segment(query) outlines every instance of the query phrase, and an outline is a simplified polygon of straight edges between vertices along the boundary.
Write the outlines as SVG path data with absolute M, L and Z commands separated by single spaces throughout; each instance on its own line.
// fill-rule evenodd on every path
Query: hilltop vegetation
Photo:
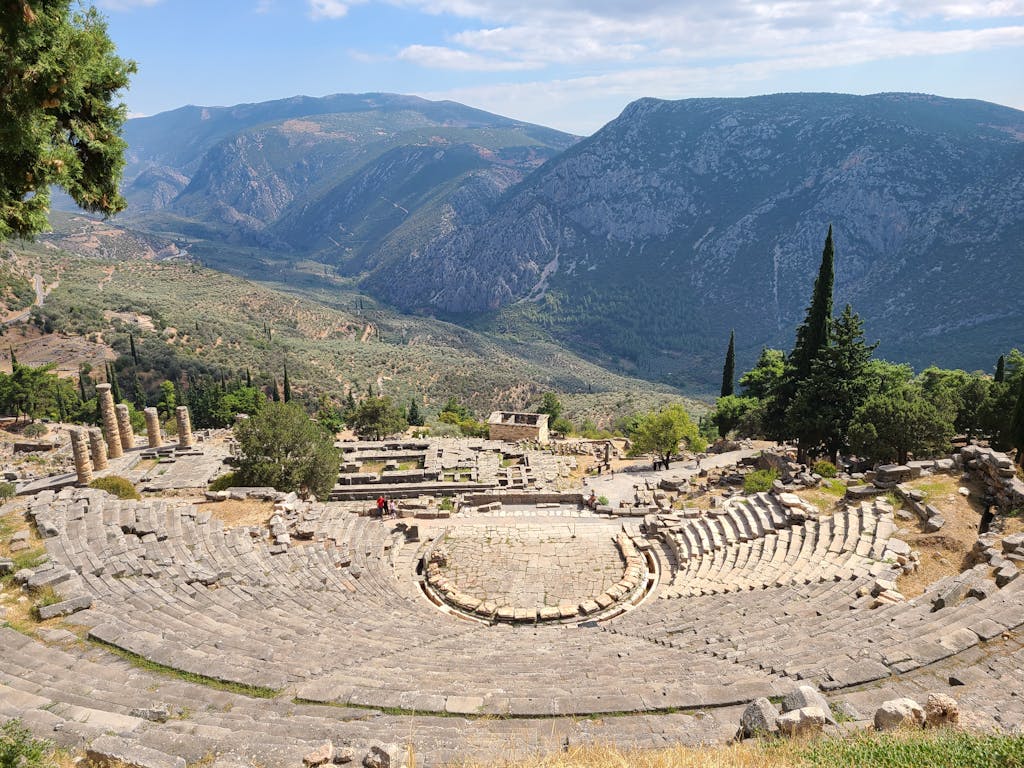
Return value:
M 110 345 L 118 356 L 115 366 L 126 394 L 137 384 L 151 403 L 159 398 L 158 386 L 165 379 L 182 382 L 205 377 L 240 380 L 248 370 L 254 384 L 267 390 L 281 385 L 286 364 L 296 396 L 314 411 L 323 398 L 339 403 L 348 391 L 382 393 L 403 404 L 416 397 L 425 411 L 434 413 L 454 394 L 480 416 L 497 407 L 528 407 L 549 389 L 563 393 L 569 417 L 608 425 L 615 417 L 653 407 L 679 396 L 676 392 L 609 373 L 541 339 L 522 342 L 494 339 L 442 322 L 399 315 L 352 291 L 341 279 L 320 276 L 320 296 L 330 299 L 331 305 L 215 271 L 181 259 L 108 258 L 71 255 L 53 246 L 53 241 L 13 247 L 23 262 L 40 271 L 47 284 L 59 283 L 41 308 L 33 308 L 33 322 L 48 332 L 75 334 Z M 101 250 L 128 255 L 110 243 Z

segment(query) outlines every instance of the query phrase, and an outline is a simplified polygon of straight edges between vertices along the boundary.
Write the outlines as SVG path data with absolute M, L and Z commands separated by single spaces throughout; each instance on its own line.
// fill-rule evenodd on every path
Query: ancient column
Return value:
M 134 448 L 134 435 L 131 423 L 130 412 L 126 404 L 118 404 L 115 409 L 120 441 L 123 450 L 126 451 Z
M 90 428 L 88 431 L 91 457 L 94 469 L 98 471 L 108 468 L 107 446 L 104 441 L 102 433 L 98 428 Z
M 159 448 L 162 444 L 161 426 L 158 412 L 155 407 L 149 407 L 144 410 L 147 432 L 148 444 L 150 448 Z
M 96 384 L 96 391 L 99 398 L 101 412 L 103 433 L 108 449 L 108 457 L 113 458 L 118 458 L 122 456 L 123 452 L 113 398 L 111 392 L 111 385 L 107 383 Z
M 78 484 L 84 486 L 89 485 L 93 478 L 93 468 L 89 453 L 88 441 L 82 429 L 74 429 L 70 431 L 72 449 Z
M 179 447 L 183 449 L 189 448 L 193 446 L 193 438 L 189 412 L 187 406 L 177 406 L 176 411 Z

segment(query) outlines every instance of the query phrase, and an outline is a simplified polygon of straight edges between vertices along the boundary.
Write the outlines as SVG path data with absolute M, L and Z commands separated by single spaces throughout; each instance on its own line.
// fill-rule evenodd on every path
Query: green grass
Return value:
M 137 668 L 156 674 L 211 688 L 254 698 L 271 699 L 280 695 L 281 691 L 273 688 L 246 684 L 225 680 L 177 669 L 154 661 L 106 642 L 90 637 L 90 642 L 124 659 Z
M 1024 737 L 1003 735 L 979 735 L 948 730 L 887 734 L 862 733 L 845 739 L 826 739 L 810 743 L 802 752 L 806 765 L 824 768 L 838 768 L 842 766 L 862 766 L 868 768 L 1017 768 L 1024 766 Z
M 846 492 L 846 486 L 842 481 L 833 479 L 824 479 L 819 487 L 821 491 L 837 498 L 841 498 L 845 496 Z

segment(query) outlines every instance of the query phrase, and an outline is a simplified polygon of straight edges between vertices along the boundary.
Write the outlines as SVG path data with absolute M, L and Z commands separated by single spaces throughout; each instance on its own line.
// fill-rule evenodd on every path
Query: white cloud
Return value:
M 310 17 L 314 19 L 335 19 L 343 17 L 347 14 L 351 3 L 338 0 L 309 0 Z
M 510 71 L 540 68 L 542 64 L 521 59 L 517 61 L 492 58 L 441 46 L 411 45 L 401 50 L 398 55 L 399 59 L 412 62 L 429 68 L 471 71 Z

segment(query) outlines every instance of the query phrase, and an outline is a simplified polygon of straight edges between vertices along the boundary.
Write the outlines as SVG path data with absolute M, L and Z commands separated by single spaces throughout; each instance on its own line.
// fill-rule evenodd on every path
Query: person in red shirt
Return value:
M 379 517 L 383 518 L 386 504 L 386 498 L 382 495 L 377 498 L 376 504 L 378 515 Z

